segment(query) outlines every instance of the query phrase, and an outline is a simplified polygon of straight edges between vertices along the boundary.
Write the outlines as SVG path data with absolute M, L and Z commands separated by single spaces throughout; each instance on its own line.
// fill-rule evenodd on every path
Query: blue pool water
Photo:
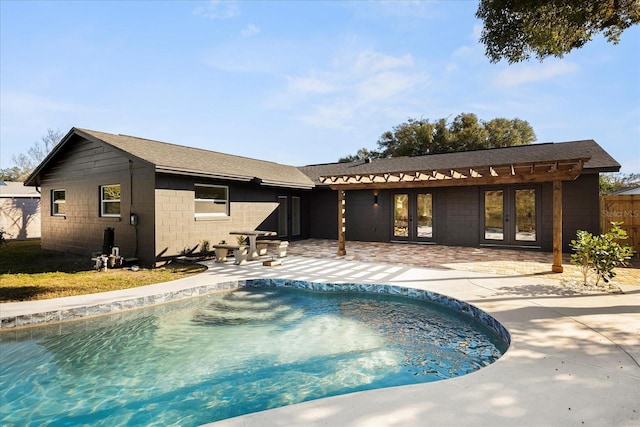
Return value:
M 278 288 L 243 288 L 236 290 L 114 315 L 0 334 L 0 425 L 173 425 L 190 426 L 313 399 L 370 389 L 435 381 L 469 373 L 489 364 L 501 356 L 508 345 L 477 320 L 436 304 L 397 296 L 356 293 L 324 293 Z

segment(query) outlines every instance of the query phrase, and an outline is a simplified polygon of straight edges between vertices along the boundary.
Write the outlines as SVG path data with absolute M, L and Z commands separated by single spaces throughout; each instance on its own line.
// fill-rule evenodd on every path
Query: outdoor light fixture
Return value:
M 378 192 L 376 191 L 375 190 L 373 194 L 374 196 L 374 206 L 378 206 Z

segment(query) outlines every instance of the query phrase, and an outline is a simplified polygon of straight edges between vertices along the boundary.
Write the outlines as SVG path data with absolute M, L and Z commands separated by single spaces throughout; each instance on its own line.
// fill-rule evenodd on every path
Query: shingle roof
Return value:
M 362 160 L 345 163 L 336 163 L 304 166 L 300 168 L 308 177 L 318 184 L 320 176 L 334 176 L 341 175 L 390 173 L 408 171 L 446 169 L 459 169 L 527 163 L 546 162 L 582 158 L 589 158 L 584 167 L 584 172 L 614 172 L 620 170 L 620 164 L 605 151 L 594 140 L 570 141 L 569 142 L 536 144 L 521 146 L 429 155 L 412 157 L 400 157 L 384 159 L 374 159 L 369 162 Z
M 79 128 L 72 128 L 62 141 L 36 169 L 26 181 L 25 185 L 37 185 L 39 175 L 74 135 L 103 142 L 116 148 L 125 154 L 155 166 L 156 171 L 160 172 L 214 177 L 222 179 L 257 182 L 264 185 L 308 189 L 320 183 L 319 177 L 341 175 L 393 173 L 408 171 L 474 168 L 488 166 L 557 161 L 570 159 L 589 158 L 584 167 L 584 172 L 617 172 L 621 165 L 615 160 L 593 140 L 538 144 L 505 148 L 480 150 L 412 157 L 401 157 L 375 160 L 368 162 L 361 160 L 348 163 L 335 163 L 297 167 L 168 143 L 131 136 L 114 134 Z
M 69 140 L 73 134 L 89 139 L 99 140 L 118 149 L 131 156 L 154 165 L 157 171 L 161 172 L 215 177 L 223 179 L 258 182 L 264 185 L 300 188 L 311 188 L 315 185 L 308 177 L 295 167 L 281 164 L 211 151 L 131 136 L 107 133 L 86 129 L 73 128 L 60 145 Z M 41 169 L 47 160 L 36 169 Z M 33 180 L 29 178 L 27 182 Z
M 31 187 L 26 187 L 22 182 L 4 181 L 4 185 L 0 185 L 0 198 L 25 197 L 35 197 L 39 198 L 40 194 L 35 188 Z

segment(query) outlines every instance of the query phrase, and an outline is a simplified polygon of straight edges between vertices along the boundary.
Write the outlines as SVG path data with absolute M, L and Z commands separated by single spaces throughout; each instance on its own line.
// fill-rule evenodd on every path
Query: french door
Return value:
M 482 197 L 482 217 L 481 242 L 487 244 L 497 244 L 519 246 L 540 246 L 540 225 L 539 190 L 535 187 L 497 187 L 499 188 L 484 189 Z
M 278 237 L 284 238 L 300 236 L 301 232 L 301 198 L 296 196 L 278 196 Z
M 399 241 L 425 242 L 434 240 L 433 215 L 433 197 L 432 193 L 416 191 L 409 192 L 399 192 L 393 194 L 393 221 L 392 240 Z

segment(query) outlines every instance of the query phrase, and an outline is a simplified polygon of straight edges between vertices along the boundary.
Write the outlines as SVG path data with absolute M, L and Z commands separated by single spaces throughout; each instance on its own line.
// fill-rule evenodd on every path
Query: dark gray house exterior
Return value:
M 186 248 L 193 248 L 205 239 L 214 244 L 223 239 L 230 240 L 229 231 L 263 229 L 278 231 L 279 236 L 288 239 L 308 237 L 308 216 L 303 214 L 314 183 L 295 167 L 127 136 L 73 128 L 52 151 L 26 181 L 24 185 L 39 186 L 42 194 L 42 248 L 84 254 L 102 251 L 106 228 L 113 228 L 114 242 L 123 257 L 137 257 L 143 265 L 152 265 L 159 259 L 177 255 Z
M 599 172 L 617 172 L 621 166 L 593 140 L 552 143 L 403 158 L 378 159 L 310 166 L 299 168 L 316 183 L 311 209 L 313 227 L 311 237 L 337 239 L 339 219 L 317 213 L 337 210 L 336 190 L 345 190 L 345 218 L 346 240 L 411 242 L 476 247 L 484 245 L 490 246 L 523 247 L 548 251 L 553 250 L 553 181 L 562 181 L 562 232 L 563 250 L 569 251 L 568 244 L 578 229 L 599 232 Z
M 42 198 L 42 244 L 44 248 L 86 254 L 101 251 L 104 229 L 113 227 L 115 242 L 124 257 L 136 257 L 146 266 L 191 247 L 206 239 L 213 243 L 229 238 L 229 231 L 253 229 L 273 230 L 283 239 L 325 238 L 338 240 L 339 252 L 344 253 L 344 240 L 421 243 L 478 247 L 482 245 L 529 248 L 546 251 L 555 250 L 558 244 L 565 250 L 578 229 L 599 232 L 599 172 L 617 172 L 621 166 L 593 140 L 533 145 L 467 152 L 295 167 L 133 137 L 73 128 L 24 183 L 40 187 Z

